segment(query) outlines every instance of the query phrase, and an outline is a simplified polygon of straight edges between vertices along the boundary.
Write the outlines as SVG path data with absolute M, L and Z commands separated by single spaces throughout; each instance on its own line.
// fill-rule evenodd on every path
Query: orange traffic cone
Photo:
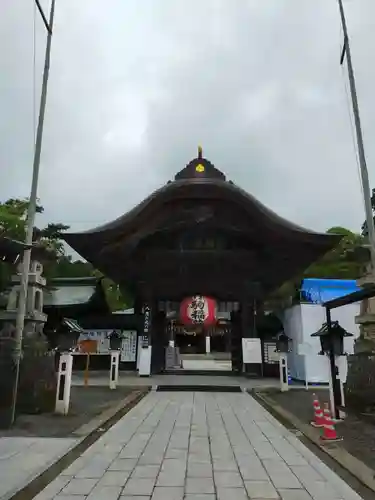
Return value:
M 321 409 L 319 401 L 315 394 L 313 394 L 314 419 L 311 423 L 312 426 L 320 428 L 320 427 L 324 427 L 325 422 L 322 409 Z
M 340 441 L 343 439 L 337 435 L 334 424 L 332 420 L 330 411 L 327 402 L 324 406 L 324 418 L 325 422 L 324 425 L 323 436 L 320 438 L 326 442 L 331 442 Z

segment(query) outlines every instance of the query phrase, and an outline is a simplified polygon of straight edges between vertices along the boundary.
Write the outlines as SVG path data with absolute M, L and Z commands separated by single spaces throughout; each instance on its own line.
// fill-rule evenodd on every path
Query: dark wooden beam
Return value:
M 197 294 L 197 293 L 208 296 L 211 296 L 219 300 L 228 301 L 237 301 L 242 293 L 242 283 L 214 282 L 201 282 L 185 281 L 181 282 L 171 279 L 161 280 L 149 283 L 153 293 L 160 300 L 174 300 L 178 301 L 188 296 Z M 261 297 L 261 293 L 260 286 L 255 282 L 253 294 L 257 297 Z

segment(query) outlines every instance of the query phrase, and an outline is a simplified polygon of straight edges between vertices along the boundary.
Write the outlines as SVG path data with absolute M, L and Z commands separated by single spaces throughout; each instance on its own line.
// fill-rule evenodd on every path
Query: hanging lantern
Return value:
M 198 295 L 190 297 L 183 300 L 180 306 L 180 318 L 182 323 L 186 325 L 202 325 L 207 326 L 216 323 L 217 309 L 217 305 L 215 300 L 211 298 Z

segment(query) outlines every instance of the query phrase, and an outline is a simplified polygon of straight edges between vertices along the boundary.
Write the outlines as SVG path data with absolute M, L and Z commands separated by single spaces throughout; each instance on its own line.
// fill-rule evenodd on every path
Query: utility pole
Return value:
M 373 272 L 375 272 L 375 233 L 371 199 L 371 192 L 365 154 L 364 146 L 358 101 L 354 71 L 352 61 L 348 32 L 343 2 L 343 0 L 338 0 L 339 7 L 344 37 L 344 43 L 340 61 L 341 66 L 344 62 L 346 56 L 353 112 L 355 124 L 357 144 L 364 201 L 367 227 L 371 258 L 371 267 Z
M 25 243 L 26 245 L 23 255 L 21 279 L 18 305 L 16 321 L 16 330 L 15 334 L 16 342 L 16 370 L 12 403 L 11 423 L 14 423 L 17 397 L 21 354 L 26 306 L 31 258 L 31 249 L 33 241 L 33 236 L 37 203 L 37 191 L 38 185 L 44 121 L 46 105 L 48 81 L 50 65 L 50 61 L 52 34 L 55 6 L 55 0 L 51 0 L 50 16 L 48 22 L 39 1 L 35 0 L 36 5 L 41 15 L 42 19 L 47 31 L 47 37 L 41 95 L 40 105 L 35 145 L 33 164 L 32 180 L 30 196 L 27 214 L 27 219 Z

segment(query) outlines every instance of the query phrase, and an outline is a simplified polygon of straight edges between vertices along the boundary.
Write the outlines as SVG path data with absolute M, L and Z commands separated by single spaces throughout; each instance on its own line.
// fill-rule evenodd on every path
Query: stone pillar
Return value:
M 51 351 L 48 343 L 43 333 L 43 328 L 48 316 L 43 311 L 43 290 L 46 285 L 46 280 L 42 275 L 44 266 L 39 262 L 33 259 L 30 264 L 28 288 L 22 344 L 22 355 L 20 367 L 17 401 L 17 411 L 22 412 L 50 411 L 54 409 L 57 382 L 55 366 L 55 353 Z M 14 328 L 16 321 L 20 290 L 21 274 L 20 264 L 17 269 L 18 273 L 12 276 L 12 288 L 9 296 L 6 310 L 0 312 L 0 319 Z M 17 347 L 10 337 L 2 342 L 1 351 L 6 353 L 7 357 L 14 358 L 14 351 Z M 11 372 L 3 375 L 0 366 L 0 377 L 10 377 L 15 376 L 15 366 L 13 362 L 7 366 Z M 0 387 L 0 401 L 4 393 Z M 0 351 L 0 359 L 3 356 Z
M 369 402 L 375 400 L 375 297 L 362 301 L 360 313 L 355 319 L 356 324 L 360 324 L 360 336 L 356 340 L 354 346 L 354 355 L 348 356 L 348 371 L 345 395 L 348 406 L 354 406 L 360 411 L 365 411 Z M 375 286 L 375 276 L 368 265 L 367 274 L 356 282 L 363 288 L 370 285 Z
M 356 324 L 360 324 L 360 337 L 355 342 L 354 350 L 356 355 L 362 352 L 375 354 L 375 297 L 362 301 L 361 305 L 360 314 L 355 319 Z M 375 275 L 368 267 L 366 274 L 356 282 L 360 287 L 373 286 L 375 285 Z
M 26 304 L 24 336 L 29 336 L 34 333 L 42 334 L 44 325 L 47 320 L 47 316 L 43 311 L 43 290 L 46 285 L 46 279 L 42 276 L 43 270 L 43 266 L 39 261 L 32 260 L 30 266 L 28 288 Z M 20 285 L 22 268 L 22 264 L 18 264 L 18 273 L 12 277 L 12 288 L 8 298 L 7 308 L 4 319 L 9 319 L 10 322 L 15 322 L 17 313 L 20 290 Z

